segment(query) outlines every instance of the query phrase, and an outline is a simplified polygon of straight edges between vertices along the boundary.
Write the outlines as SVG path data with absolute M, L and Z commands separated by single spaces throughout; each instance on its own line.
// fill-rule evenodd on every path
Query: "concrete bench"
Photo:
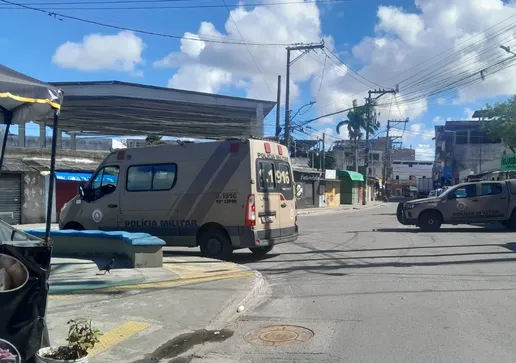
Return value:
M 87 230 L 82 231 L 72 230 L 51 230 L 51 236 L 53 243 L 53 255 L 63 257 L 94 257 L 101 256 L 110 258 L 115 255 L 121 255 L 127 257 L 130 261 L 133 268 L 150 267 L 162 267 L 163 263 L 163 256 L 162 247 L 167 244 L 159 238 L 150 235 L 146 233 L 132 233 L 120 231 L 109 231 Z M 37 237 L 44 237 L 45 229 L 28 229 L 24 232 Z

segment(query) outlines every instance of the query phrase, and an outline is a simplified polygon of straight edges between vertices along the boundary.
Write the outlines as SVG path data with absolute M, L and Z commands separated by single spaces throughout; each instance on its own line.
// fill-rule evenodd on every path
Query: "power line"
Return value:
M 499 25 L 512 18 L 516 17 L 516 13 L 507 18 L 491 26 L 460 42 L 453 45 L 452 47 L 448 48 L 441 52 L 415 65 L 387 79 L 388 80 L 389 80 L 407 72 L 423 64 L 428 62 L 453 49 L 469 41 Z
M 215 39 L 217 38 L 196 37 L 181 35 L 173 35 L 138 29 L 114 25 L 72 16 L 59 13 L 46 11 L 46 10 L 12 2 L 8 0 L 0 0 L 0 2 L 20 7 L 29 10 L 46 14 L 59 20 L 68 19 L 90 24 L 112 29 L 130 31 L 137 33 L 175 39 L 183 39 L 195 41 L 200 41 L 210 43 L 255 46 L 279 46 L 283 47 L 293 45 L 288 43 L 256 43 L 233 40 L 225 40 L 221 38 Z
M 327 58 L 326 56 L 323 67 L 321 74 L 321 77 L 319 86 L 315 99 L 317 99 L 320 93 L 322 87 L 324 76 L 326 66 L 326 62 Z
M 29 6 L 31 7 L 35 5 L 42 6 L 38 9 L 47 11 L 62 10 L 137 10 L 148 10 L 171 9 L 191 9 L 214 8 L 223 8 L 226 6 L 221 4 L 187 5 L 161 5 L 151 6 L 147 5 L 143 6 L 103 6 L 103 4 L 145 3 L 149 3 L 158 2 L 159 0 L 144 1 L 138 0 L 133 1 L 118 1 L 96 2 L 73 2 L 51 3 L 17 3 L 16 6 L 0 6 L 0 10 L 21 10 L 21 6 Z M 267 3 L 231 4 L 227 4 L 227 6 L 234 7 L 246 7 L 269 6 L 291 5 L 300 4 L 326 4 L 347 2 L 352 0 L 310 0 L 306 1 L 284 1 Z M 160 1 L 179 2 L 190 2 L 194 0 L 162 0 Z M 61 6 L 64 5 L 74 5 L 72 4 L 87 5 L 102 5 L 97 7 L 87 6 Z
M 254 64 L 261 76 L 264 83 L 268 89 L 272 95 L 272 91 L 263 74 L 254 57 L 246 43 L 246 48 Z M 236 29 L 242 40 L 242 41 L 246 42 L 238 26 L 231 13 L 231 11 L 227 5 L 225 0 L 222 0 L 222 1 L 228 12 L 230 18 L 234 24 Z
M 486 33 L 490 30 L 511 19 L 516 17 L 516 13 L 497 23 L 472 36 L 465 39 L 460 42 L 455 44 L 451 47 L 446 49 L 423 61 L 407 69 L 388 78 L 386 81 L 390 80 L 401 75 L 422 65 L 468 42 L 482 34 Z M 500 33 L 511 29 L 515 23 L 511 23 L 511 24 L 489 35 L 485 38 L 475 42 L 467 47 L 459 50 L 462 52 L 471 48 L 475 46 L 475 44 L 481 44 L 486 42 Z M 404 82 L 416 76 L 416 75 L 420 76 L 422 72 L 420 72 L 408 77 L 398 83 Z M 326 107 L 341 101 L 334 101 L 322 107 Z M 450 56 L 447 57 L 446 60 L 457 55 L 458 51 Z M 427 70 L 431 69 L 437 65 L 433 64 L 426 68 Z M 405 85 L 402 87 L 405 91 L 410 88 Z M 496 47 L 500 46 L 496 43 Z M 357 94 L 356 92 L 352 97 Z M 443 61 L 441 60 L 438 64 Z
M 322 51 L 324 52 L 328 51 L 334 57 L 351 72 L 358 76 L 359 77 L 373 85 L 383 88 L 385 86 L 380 85 L 377 83 L 368 79 L 357 72 L 347 65 L 333 52 L 328 48 L 326 48 Z

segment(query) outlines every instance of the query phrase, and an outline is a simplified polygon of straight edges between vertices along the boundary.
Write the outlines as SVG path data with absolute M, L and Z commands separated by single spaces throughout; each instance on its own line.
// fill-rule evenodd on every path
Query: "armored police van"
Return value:
M 508 180 L 506 181 L 488 181 L 464 183 L 449 188 L 437 196 L 409 201 L 398 205 L 397 216 L 399 222 L 405 225 L 415 225 L 424 230 L 438 230 L 442 224 L 460 224 L 501 222 L 506 228 L 516 229 L 516 180 Z
M 214 258 L 226 259 L 230 257 L 234 249 L 249 248 L 254 254 L 267 254 L 275 244 L 296 241 L 298 232 L 296 205 L 290 160 L 286 146 L 262 138 L 199 143 L 182 143 L 116 150 L 105 158 L 89 182 L 79 187 L 79 194 L 65 205 L 60 214 L 59 223 L 60 229 L 119 230 L 135 232 L 144 232 L 160 237 L 170 246 L 200 246 L 202 255 Z

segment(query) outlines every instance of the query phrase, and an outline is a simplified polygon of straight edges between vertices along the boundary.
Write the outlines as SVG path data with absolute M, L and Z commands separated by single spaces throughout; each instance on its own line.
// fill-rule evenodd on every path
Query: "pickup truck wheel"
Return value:
M 516 210 L 514 210 L 511 215 L 511 218 L 507 221 L 508 227 L 506 227 L 512 230 L 516 230 Z
M 421 229 L 427 231 L 436 231 L 440 229 L 442 222 L 442 218 L 440 214 L 438 212 L 434 211 L 429 211 L 424 213 L 419 217 L 419 221 L 418 224 Z
M 201 251 L 201 256 L 211 258 L 223 260 L 227 260 L 231 258 L 233 252 L 233 248 L 230 239 L 224 231 L 213 229 L 205 232 L 200 236 L 199 243 Z
M 253 254 L 254 255 L 258 257 L 262 257 L 264 256 L 273 249 L 273 246 L 267 246 L 265 247 L 260 247 L 250 248 L 250 250 Z
M 397 219 L 400 224 L 406 225 L 405 221 L 404 223 L 403 208 L 403 204 L 405 203 L 399 203 L 397 207 L 397 211 L 396 213 Z

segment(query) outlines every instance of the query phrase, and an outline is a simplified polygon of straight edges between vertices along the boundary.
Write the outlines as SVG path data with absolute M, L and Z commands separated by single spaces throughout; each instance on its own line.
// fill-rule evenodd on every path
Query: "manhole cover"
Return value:
M 245 335 L 244 339 L 251 343 L 260 345 L 271 346 L 279 346 L 298 343 L 305 342 L 312 338 L 314 334 L 312 330 L 300 326 L 286 325 L 279 325 L 275 326 L 271 326 L 252 330 Z

